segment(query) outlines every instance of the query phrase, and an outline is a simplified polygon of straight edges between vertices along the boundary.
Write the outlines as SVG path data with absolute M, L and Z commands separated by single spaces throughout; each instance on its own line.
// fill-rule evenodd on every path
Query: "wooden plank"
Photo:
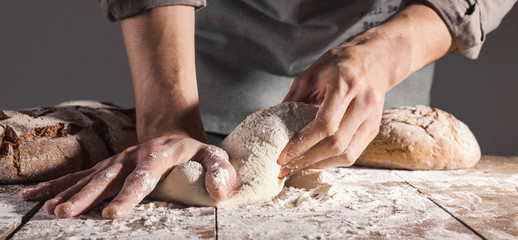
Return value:
M 350 238 L 365 239 L 383 239 L 392 238 L 415 239 L 445 239 L 449 238 L 462 239 L 479 239 L 474 233 L 405 182 L 387 170 L 352 168 L 342 168 L 331 170 L 326 170 L 328 182 L 312 190 L 307 190 L 292 188 L 287 188 L 275 199 L 270 203 L 231 208 L 218 208 L 217 213 L 218 235 L 219 239 L 344 239 Z
M 214 208 L 210 207 L 195 208 L 189 207 L 184 207 L 177 204 L 158 202 L 147 202 L 139 205 L 126 217 L 120 220 L 111 220 L 103 219 L 101 215 L 102 208 L 108 204 L 106 203 L 93 209 L 85 214 L 75 218 L 61 219 L 48 215 L 42 210 L 41 210 L 23 227 L 13 236 L 13 239 L 116 239 L 214 239 L 216 233 Z
M 446 171 L 393 171 L 398 175 L 445 209 L 485 238 L 492 239 L 518 239 L 518 157 L 506 157 L 484 156 L 479 164 L 473 169 Z
M 18 194 L 19 190 L 26 186 L 20 185 L 0 185 L 0 239 L 5 239 L 15 231 L 22 223 L 27 221 L 42 205 L 40 202 L 31 202 L 23 201 L 19 199 Z

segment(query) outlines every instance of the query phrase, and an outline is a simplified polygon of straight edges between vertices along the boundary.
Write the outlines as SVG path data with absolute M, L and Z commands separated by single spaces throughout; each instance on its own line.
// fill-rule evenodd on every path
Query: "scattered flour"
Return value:
M 152 152 L 151 154 L 150 152 L 150 157 L 153 158 L 157 158 L 158 154 L 157 152 Z
M 285 187 L 281 193 L 271 201 L 235 207 L 223 207 L 217 209 L 218 219 L 218 238 L 223 239 L 277 239 L 281 236 L 296 239 L 383 239 L 392 238 L 415 239 L 447 239 L 453 236 L 457 239 L 473 239 L 478 237 L 429 200 L 427 196 L 420 193 L 398 176 L 406 174 L 405 178 L 421 179 L 446 189 L 452 187 L 455 181 L 449 187 L 445 182 L 458 178 L 457 184 L 462 185 L 468 180 L 490 193 L 500 191 L 491 188 L 499 185 L 499 181 L 506 181 L 506 185 L 513 186 L 512 192 L 516 195 L 513 182 L 518 180 L 516 174 L 510 174 L 508 178 L 497 180 L 489 173 L 471 170 L 439 171 L 392 171 L 351 167 L 331 169 L 307 175 L 312 187 L 308 188 Z M 77 218 L 69 219 L 56 219 L 40 211 L 30 223 L 30 234 L 24 227 L 19 233 L 19 239 L 30 238 L 52 239 L 56 238 L 79 239 L 113 238 L 132 239 L 174 238 L 181 239 L 209 237 L 214 238 L 215 213 L 212 207 L 186 208 L 174 203 L 146 201 L 138 206 L 122 220 L 110 220 L 102 219 L 100 213 L 105 204 Z M 474 203 L 466 211 L 481 211 L 485 200 L 476 193 L 464 190 L 460 191 L 460 198 Z M 438 200 L 449 202 L 447 198 Z M 510 232 L 514 226 L 510 225 Z
M 269 202 L 238 207 L 226 207 L 218 209 L 218 220 L 221 224 L 219 229 L 220 237 L 224 239 L 240 236 L 250 239 L 273 239 L 277 236 L 285 236 L 289 234 L 300 234 L 291 237 L 302 239 L 341 239 L 348 238 L 371 239 L 383 239 L 397 237 L 407 239 L 425 238 L 430 239 L 442 239 L 454 236 L 458 239 L 471 239 L 476 236 L 469 232 L 458 222 L 397 176 L 385 170 L 350 168 L 337 168 L 323 171 L 318 178 L 310 176 L 308 180 L 316 182 L 312 188 L 285 187 L 279 195 Z M 246 228 L 250 229 L 249 233 L 244 233 Z M 458 232 L 456 227 L 465 230 Z
M 493 223 L 496 213 L 511 215 L 498 220 L 509 219 L 509 224 L 498 229 L 479 229 L 492 238 L 512 238 L 517 228 L 518 220 L 512 211 L 503 212 L 493 209 L 499 205 L 486 197 L 493 197 L 515 199 L 518 174 L 511 171 L 503 177 L 501 172 L 494 173 L 489 170 L 474 169 L 447 171 L 409 171 L 368 169 L 354 167 L 330 169 L 314 174 L 309 174 L 310 188 L 285 187 L 281 193 L 271 201 L 235 207 L 217 208 L 218 234 L 219 239 L 277 239 L 281 236 L 296 239 L 385 239 L 389 238 L 416 239 L 474 239 L 478 237 L 429 200 L 429 196 L 439 202 L 450 211 L 460 210 L 464 218 L 479 218 L 480 214 L 492 217 L 486 220 Z M 107 220 L 101 218 L 101 210 L 107 203 L 77 218 L 67 219 L 57 219 L 41 211 L 23 228 L 18 232 L 14 239 L 103 239 L 107 238 L 140 239 L 174 238 L 178 239 L 199 238 L 214 238 L 215 213 L 212 207 L 195 207 L 187 208 L 175 203 L 145 201 L 137 206 L 128 216 L 120 220 Z M 428 184 L 428 188 L 437 191 L 424 195 L 408 184 L 404 179 L 412 179 L 411 183 L 418 188 L 422 185 Z M 0 201 L 0 211 L 9 212 L 9 208 L 5 203 Z M 450 200 L 456 197 L 467 208 L 459 208 L 458 203 Z M 451 192 L 452 198 L 444 197 Z M 508 231 L 509 235 L 503 235 L 503 231 Z M 438 193 L 445 190 L 445 194 Z
M 101 214 L 102 208 L 106 207 L 109 203 L 105 203 L 78 217 L 66 219 L 59 219 L 46 214 L 42 211 L 38 212 L 29 223 L 16 234 L 13 239 L 131 239 L 195 239 L 201 236 L 205 236 L 209 238 L 214 238 L 215 234 L 213 230 L 214 223 L 214 209 L 209 207 L 207 208 L 187 208 L 177 204 L 161 202 L 151 202 L 147 201 L 138 205 L 135 209 L 122 219 L 111 220 L 102 218 Z

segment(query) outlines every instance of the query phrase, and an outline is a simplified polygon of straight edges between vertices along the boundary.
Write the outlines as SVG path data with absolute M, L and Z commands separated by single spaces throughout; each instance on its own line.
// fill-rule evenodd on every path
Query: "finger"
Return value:
M 325 169 L 344 166 L 351 166 L 359 158 L 363 151 L 370 143 L 376 136 L 379 131 L 379 124 L 380 118 L 374 116 L 374 120 L 367 121 L 362 124 L 357 133 L 353 135 L 349 145 L 346 149 L 341 155 L 325 159 L 314 164 L 307 168 Z M 368 134 L 362 134 L 362 132 L 366 133 Z
M 43 207 L 45 211 L 49 214 L 54 214 L 54 210 L 57 205 L 67 200 L 80 191 L 83 187 L 87 185 L 89 181 L 93 178 L 93 174 L 90 175 L 85 177 L 76 182 L 76 183 L 58 194 L 53 198 L 45 202 L 44 206 Z
M 232 187 L 235 182 L 236 177 L 236 173 L 234 168 L 229 162 L 227 153 L 223 150 L 219 148 L 214 146 L 207 145 L 200 150 L 202 150 L 198 161 L 202 164 L 206 171 L 205 178 L 205 186 L 210 196 L 214 199 L 218 201 L 226 199 L 231 191 Z
M 125 179 L 124 184 L 121 190 L 117 195 L 102 212 L 102 216 L 105 218 L 109 218 L 113 219 L 122 217 L 130 211 L 150 193 L 159 181 L 160 177 L 159 171 L 155 171 L 154 169 L 161 169 L 161 161 L 155 161 L 149 160 L 138 165 L 136 169 Z
M 82 171 L 78 172 L 69 174 L 53 180 L 45 182 L 40 183 L 32 187 L 20 190 L 19 195 L 20 199 L 28 201 L 35 200 L 47 200 L 53 197 L 77 183 L 81 179 L 89 175 L 95 171 L 95 169 L 89 169 Z
M 338 131 L 333 135 L 324 139 L 315 145 L 302 156 L 291 161 L 282 167 L 279 177 L 283 177 L 297 171 L 305 168 L 324 159 L 336 156 L 342 154 L 346 149 L 354 133 L 358 134 L 357 130 L 367 116 L 368 112 L 365 110 L 364 106 L 359 104 L 358 101 L 354 101 L 351 106 L 345 114 L 342 120 Z
M 45 205 L 46 211 L 53 211 L 55 215 L 62 218 L 67 217 L 71 217 L 79 215 L 97 204 L 103 200 L 115 194 L 120 189 L 116 187 L 122 185 L 121 171 L 124 165 L 120 164 L 114 164 L 106 169 L 92 175 L 91 179 L 82 188 L 73 190 L 69 192 L 65 192 L 60 196 L 48 201 Z
M 290 140 L 290 141 L 281 153 L 279 158 L 278 163 L 282 165 L 303 154 L 322 140 L 336 133 L 339 128 L 342 119 L 351 101 L 351 97 L 346 94 L 345 86 L 340 86 L 333 90 L 332 89 L 326 90 L 326 94 L 322 105 L 317 112 L 315 119 L 313 120 Z

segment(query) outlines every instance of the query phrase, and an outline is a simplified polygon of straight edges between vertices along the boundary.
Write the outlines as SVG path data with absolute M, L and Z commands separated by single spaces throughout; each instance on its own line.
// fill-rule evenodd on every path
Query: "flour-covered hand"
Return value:
M 90 169 L 67 175 L 57 179 L 41 183 L 31 188 L 23 189 L 20 193 L 20 198 L 24 200 L 46 200 L 44 210 L 50 214 L 54 214 L 59 217 L 71 217 L 79 215 L 110 197 L 116 196 L 102 212 L 104 218 L 119 218 L 125 215 L 156 187 L 158 182 L 168 174 L 176 166 L 190 160 L 199 161 L 207 171 L 205 185 L 210 196 L 218 201 L 226 198 L 235 179 L 235 170 L 229 162 L 227 154 L 220 148 L 202 143 L 191 138 L 171 137 L 159 137 L 129 148 L 117 155 L 103 161 Z M 218 171 L 219 167 L 229 172 L 228 182 L 219 182 L 214 179 L 216 175 L 209 173 Z

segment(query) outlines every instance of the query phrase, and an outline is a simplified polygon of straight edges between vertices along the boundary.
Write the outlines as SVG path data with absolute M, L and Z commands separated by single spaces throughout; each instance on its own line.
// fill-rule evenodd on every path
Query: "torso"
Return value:
M 260 109 L 280 103 L 290 86 L 293 79 L 309 66 L 325 52 L 341 43 L 351 36 L 378 24 L 397 11 L 401 0 L 356 0 L 352 1 L 334 0 L 243 0 L 239 1 L 221 0 L 209 0 L 206 8 L 196 14 L 196 59 L 199 93 L 204 124 L 207 131 L 222 133 L 228 133 L 248 115 Z M 432 66 L 412 76 L 413 80 L 403 82 L 386 95 L 386 106 L 428 104 L 433 70 Z

